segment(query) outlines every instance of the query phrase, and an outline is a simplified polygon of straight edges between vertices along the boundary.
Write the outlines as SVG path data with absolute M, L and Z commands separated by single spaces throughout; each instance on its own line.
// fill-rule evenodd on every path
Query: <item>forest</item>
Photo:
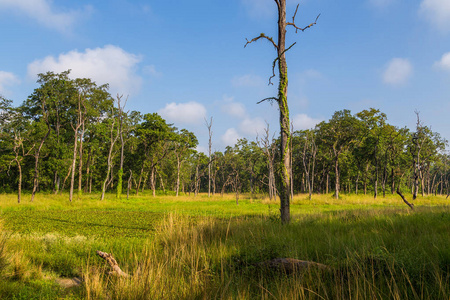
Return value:
M 196 151 L 198 141 L 194 133 L 168 123 L 158 114 L 126 110 L 127 96 L 109 94 L 107 85 L 99 86 L 89 78 L 71 79 L 69 70 L 65 72 L 38 74 L 38 86 L 20 106 L 14 108 L 11 101 L 1 96 L 0 107 L 0 193 L 17 193 L 20 203 L 23 190 L 33 198 L 37 192 L 56 193 L 69 192 L 70 201 L 84 193 L 101 192 L 101 200 L 108 193 L 115 193 L 118 199 L 150 189 L 154 196 L 158 194 L 170 195 L 208 193 L 208 195 L 231 193 L 235 195 L 237 204 L 241 193 L 266 194 L 271 200 L 277 197 L 280 181 L 280 142 L 269 126 L 252 141 L 242 139 L 222 152 L 218 151 L 211 152 L 214 137 L 211 130 L 213 119 L 204 121 L 210 132 L 209 154 Z M 376 198 L 400 190 L 411 193 L 413 198 L 430 194 L 449 195 L 449 155 L 446 151 L 447 141 L 420 120 L 420 112 L 416 111 L 417 122 L 415 129 L 401 128 L 389 124 L 387 116 L 377 109 L 371 108 L 354 114 L 348 110 L 336 111 L 328 121 L 320 122 L 314 129 L 293 131 L 289 143 L 292 154 L 291 194 L 308 193 L 310 198 L 317 193 L 325 194 L 332 193 L 338 199 L 340 193 L 371 194 Z

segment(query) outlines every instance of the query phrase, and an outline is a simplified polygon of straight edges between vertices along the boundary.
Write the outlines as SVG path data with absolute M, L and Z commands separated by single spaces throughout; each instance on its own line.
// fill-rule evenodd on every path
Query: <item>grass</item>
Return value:
M 98 195 L 86 195 L 70 204 L 66 196 L 38 195 L 33 203 L 26 202 L 26 196 L 22 204 L 15 203 L 15 195 L 0 195 L 0 217 L 3 221 L 0 244 L 0 299 L 215 299 L 351 299 L 450 299 L 450 207 L 444 197 L 426 197 L 415 200 L 416 211 L 411 211 L 397 196 L 375 199 L 363 196 L 345 195 L 337 201 L 330 195 L 315 195 L 311 201 L 304 195 L 295 196 L 292 206 L 293 221 L 289 226 L 279 224 L 277 204 L 261 197 L 254 199 L 245 194 L 237 207 L 232 196 L 207 198 L 204 194 L 197 197 L 152 197 L 146 194 L 126 200 L 116 200 L 112 194 L 104 201 L 98 201 Z M 259 267 L 257 263 L 277 257 L 288 257 L 318 262 L 331 267 L 325 271 L 314 270 L 304 273 L 287 274 Z M 124 270 L 130 274 L 130 278 L 118 278 L 109 274 L 104 262 L 94 254 L 96 250 L 111 252 Z M 63 289 L 54 280 L 61 277 L 83 277 L 83 284 L 79 287 Z

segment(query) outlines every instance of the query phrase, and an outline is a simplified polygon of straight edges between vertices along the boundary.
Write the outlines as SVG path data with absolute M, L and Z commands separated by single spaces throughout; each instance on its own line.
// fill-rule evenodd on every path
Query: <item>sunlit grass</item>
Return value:
M 193 195 L 153 197 L 150 192 L 119 200 L 109 193 L 104 201 L 100 201 L 98 194 L 86 194 L 70 203 L 67 195 L 38 194 L 33 203 L 29 203 L 29 195 L 24 195 L 22 203 L 18 204 L 15 195 L 0 195 L 0 218 L 5 224 L 0 228 L 6 242 L 1 248 L 0 259 L 4 266 L 1 272 L 0 297 L 7 299 L 16 294 L 22 299 L 37 297 L 45 298 L 130 299 L 251 299 L 255 298 L 298 299 L 358 299 L 415 298 L 448 299 L 450 295 L 450 202 L 441 196 L 420 197 L 414 201 L 415 211 L 410 210 L 396 194 L 375 199 L 371 196 L 342 194 L 339 200 L 331 195 L 314 195 L 311 201 L 307 195 L 296 195 L 291 206 L 292 222 L 289 226 L 279 224 L 279 201 L 270 201 L 267 197 L 242 194 L 237 205 L 233 194 L 209 197 L 205 194 Z M 258 262 L 279 257 L 288 257 L 319 262 L 331 266 L 328 272 L 313 271 L 306 274 L 275 274 L 256 268 Z M 95 254 L 96 249 L 112 253 L 123 269 L 130 274 L 130 278 L 116 278 L 108 273 L 108 267 Z M 60 277 L 81 277 L 84 281 L 82 286 L 67 290 L 59 287 L 54 281 Z

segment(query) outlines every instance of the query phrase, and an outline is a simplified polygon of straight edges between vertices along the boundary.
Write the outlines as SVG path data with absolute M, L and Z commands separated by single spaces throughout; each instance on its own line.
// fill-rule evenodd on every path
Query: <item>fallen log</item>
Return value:
M 122 271 L 117 262 L 112 255 L 113 254 L 106 253 L 98 250 L 96 251 L 97 255 L 106 260 L 106 261 L 113 270 L 111 273 L 116 275 L 120 277 L 128 277 L 130 276 L 126 273 Z

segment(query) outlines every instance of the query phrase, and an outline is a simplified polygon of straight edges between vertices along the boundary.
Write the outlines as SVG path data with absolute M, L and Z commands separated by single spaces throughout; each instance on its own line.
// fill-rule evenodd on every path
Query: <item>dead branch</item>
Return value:
M 265 101 L 278 101 L 279 99 L 275 97 L 270 97 L 263 99 L 256 103 L 259 104 Z
M 256 37 L 249 41 L 250 40 L 246 39 L 247 43 L 244 46 L 244 48 L 249 44 L 253 42 L 255 42 L 260 39 L 263 38 L 271 42 L 274 47 L 278 50 L 278 47 L 274 41 L 273 38 L 267 36 L 263 33 L 262 33 L 257 37 Z
M 396 193 L 397 191 L 397 193 L 402 199 L 405 203 L 406 204 L 413 210 L 414 210 L 414 204 L 407 201 L 406 199 L 400 191 L 398 187 Z
M 288 25 L 293 26 L 296 30 L 296 34 L 299 30 L 303 32 L 305 31 L 305 30 L 314 26 L 315 24 L 316 26 L 317 21 L 320 16 L 320 14 L 317 16 L 314 22 L 302 28 L 297 26 L 295 23 L 295 19 L 298 11 L 299 5 L 299 3 L 296 8 L 295 12 L 292 19 L 292 22 L 287 22 L 286 25 Z
M 116 275 L 120 277 L 128 277 L 130 276 L 126 273 L 122 271 L 117 262 L 111 254 L 107 253 L 98 250 L 96 251 L 97 255 L 98 255 L 106 261 L 113 270 L 111 273 Z

